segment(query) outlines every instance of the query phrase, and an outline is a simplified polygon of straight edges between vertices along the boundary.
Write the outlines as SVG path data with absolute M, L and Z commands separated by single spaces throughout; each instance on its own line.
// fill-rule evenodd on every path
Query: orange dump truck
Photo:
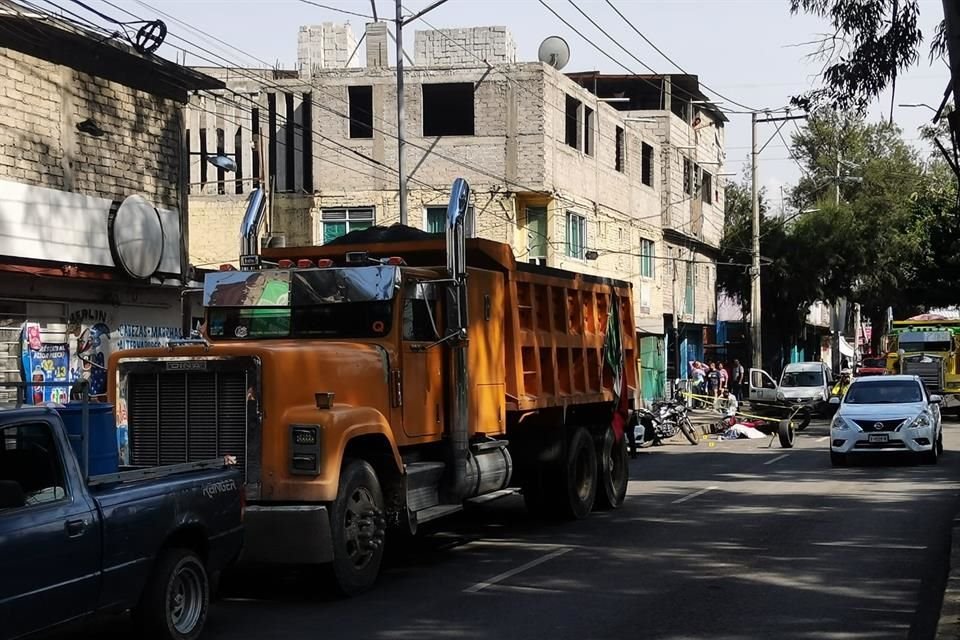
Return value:
M 419 524 L 459 511 L 467 500 L 494 497 L 520 486 L 528 508 L 546 516 L 585 517 L 594 507 L 616 508 L 624 499 L 627 481 L 626 445 L 615 433 L 632 405 L 637 375 L 630 284 L 516 262 L 509 246 L 485 240 L 464 240 L 463 223 L 470 188 L 459 179 L 450 200 L 448 236 L 376 243 L 355 234 L 329 245 L 256 251 L 256 237 L 264 206 L 262 192 L 252 194 L 242 230 L 241 268 L 207 275 L 204 288 L 205 324 L 203 335 L 162 348 L 119 352 L 110 359 L 110 394 L 126 413 L 131 465 L 156 465 L 234 455 L 244 470 L 247 489 L 245 560 L 258 563 L 331 563 L 337 587 L 348 595 L 371 587 L 379 572 L 385 536 L 393 529 L 414 532 Z

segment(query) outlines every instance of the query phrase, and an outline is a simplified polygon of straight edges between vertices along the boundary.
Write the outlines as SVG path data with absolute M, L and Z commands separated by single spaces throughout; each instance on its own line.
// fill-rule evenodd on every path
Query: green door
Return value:
M 659 336 L 649 336 L 641 339 L 640 344 L 640 364 L 641 390 L 642 398 L 646 401 L 651 401 L 663 398 L 665 393 L 666 383 L 665 351 L 663 338 Z

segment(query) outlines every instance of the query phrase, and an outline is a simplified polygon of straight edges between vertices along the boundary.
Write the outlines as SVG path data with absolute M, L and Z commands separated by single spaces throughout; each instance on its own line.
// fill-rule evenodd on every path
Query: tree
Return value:
M 790 9 L 793 14 L 802 12 L 828 20 L 834 31 L 813 44 L 817 47 L 812 56 L 823 62 L 822 74 L 823 86 L 793 99 L 793 103 L 807 110 L 820 106 L 827 106 L 842 111 L 863 112 L 870 103 L 904 71 L 917 63 L 923 35 L 918 25 L 919 0 L 790 0 Z M 942 22 L 932 42 L 930 55 L 932 59 L 943 56 L 945 49 L 944 28 Z

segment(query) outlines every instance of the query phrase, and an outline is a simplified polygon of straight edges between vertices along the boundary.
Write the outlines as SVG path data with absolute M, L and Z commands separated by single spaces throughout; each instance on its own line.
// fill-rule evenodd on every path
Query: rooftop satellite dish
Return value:
M 565 40 L 558 36 L 550 36 L 541 43 L 538 50 L 538 56 L 539 60 L 559 70 L 566 66 L 570 58 L 570 50 L 569 46 Z

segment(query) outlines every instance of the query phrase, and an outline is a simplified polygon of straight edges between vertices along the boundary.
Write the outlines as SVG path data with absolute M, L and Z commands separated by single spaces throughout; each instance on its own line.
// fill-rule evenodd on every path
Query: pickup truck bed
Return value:
M 163 470 L 133 471 L 86 480 L 82 476 L 58 414 L 50 409 L 0 410 L 0 638 L 14 638 L 101 611 L 136 610 L 138 619 L 154 637 L 184 639 L 197 637 L 203 627 L 210 595 L 210 576 L 220 571 L 238 555 L 242 540 L 241 478 L 238 470 L 204 463 Z M 197 605 L 171 612 L 168 590 L 194 590 Z

